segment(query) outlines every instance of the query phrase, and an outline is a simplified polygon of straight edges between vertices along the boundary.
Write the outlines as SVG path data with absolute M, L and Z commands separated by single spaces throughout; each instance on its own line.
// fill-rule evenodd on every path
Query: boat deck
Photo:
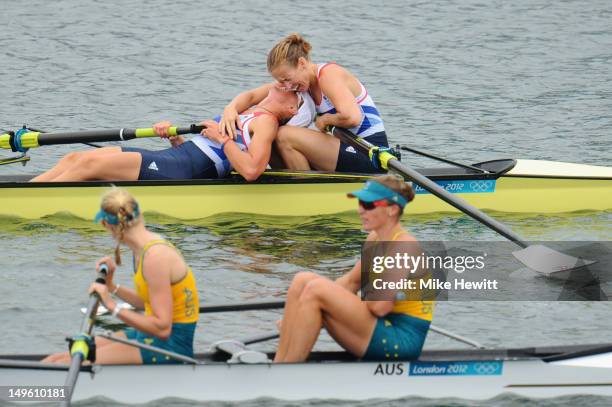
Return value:
M 126 186 L 139 185 L 187 185 L 191 184 L 206 185 L 253 183 L 294 183 L 298 180 L 300 183 L 361 182 L 377 174 L 351 173 L 342 173 L 317 171 L 267 170 L 257 181 L 248 182 L 235 171 L 229 177 L 221 179 L 160 180 L 132 181 L 114 181 L 113 184 Z M 450 179 L 496 179 L 503 174 L 511 170 L 516 164 L 516 160 L 508 159 L 503 159 L 474 164 L 474 167 L 481 168 L 488 172 L 481 172 L 459 167 L 423 168 L 416 170 L 433 179 L 443 180 Z M 38 174 L 14 174 L 10 175 L 0 175 L 0 186 L 15 186 L 26 182 Z M 89 181 L 81 182 L 54 183 L 51 185 L 64 186 L 107 185 L 110 181 Z M 29 184 L 29 186 L 36 186 L 41 184 Z M 44 183 L 47 188 L 51 183 Z
M 26 181 L 34 175 L 0 175 L 0 215 L 35 219 L 65 211 L 86 220 L 92 217 L 102 194 L 111 184 L 127 188 L 138 200 L 145 212 L 161 214 L 183 220 L 201 219 L 225 213 L 244 213 L 275 216 L 313 216 L 337 214 L 356 210 L 356 202 L 346 199 L 346 194 L 362 187 L 363 183 L 376 174 L 341 173 L 276 170 L 266 172 L 254 182 L 248 182 L 237 173 L 222 179 L 192 179 L 125 181 L 44 182 L 32 183 Z M 424 168 L 417 170 L 451 194 L 459 196 L 470 204 L 480 209 L 500 212 L 545 214 L 581 211 L 599 211 L 612 209 L 612 168 L 564 163 L 503 159 L 477 163 L 470 167 L 449 166 L 437 168 Z M 413 184 L 417 197 L 406 209 L 406 214 L 457 213 L 458 209 L 435 196 L 422 187 Z
M 551 346 L 516 348 L 481 349 L 424 350 L 417 361 L 426 362 L 443 361 L 447 362 L 468 361 L 484 361 L 499 360 L 503 361 L 530 360 L 541 360 L 547 362 L 557 361 L 612 352 L 612 343 L 560 346 Z M 23 355 L 0 355 L 0 368 L 20 367 L 19 368 L 27 367 L 54 370 L 67 370 L 67 366 L 43 364 L 38 362 L 47 355 L 41 354 L 25 354 Z M 352 362 L 359 363 L 359 359 L 348 352 L 340 351 L 336 352 L 312 352 L 306 363 L 343 363 Z M 212 353 L 198 353 L 193 358 L 204 364 L 224 364 L 230 357 L 224 353 L 220 351 Z M 274 356 L 273 351 L 266 353 L 271 360 Z M 82 371 L 90 371 L 91 367 L 83 366 Z

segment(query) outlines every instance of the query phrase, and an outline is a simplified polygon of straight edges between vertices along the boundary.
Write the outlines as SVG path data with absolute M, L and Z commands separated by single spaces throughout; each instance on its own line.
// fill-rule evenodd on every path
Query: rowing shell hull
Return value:
M 326 399 L 360 400 L 375 399 L 396 399 L 408 397 L 480 399 L 488 399 L 509 392 L 529 397 L 554 397 L 579 394 L 612 396 L 612 366 L 602 367 L 549 363 L 537 359 L 533 360 L 469 360 L 455 361 L 376 363 L 350 362 L 323 362 L 280 365 L 266 364 L 247 365 L 218 362 L 205 365 L 113 366 L 94 366 L 93 372 L 81 372 L 74 394 L 75 401 L 101 396 L 123 403 L 144 403 L 169 397 L 200 401 L 239 401 L 267 397 L 285 400 Z M 66 370 L 49 370 L 33 367 L 6 367 L 0 362 L 0 386 L 62 386 L 66 376 Z M 610 360 L 611 354 L 601 356 Z
M 145 212 L 153 212 L 183 220 L 204 218 L 224 213 L 244 213 L 279 216 L 305 216 L 326 215 L 357 210 L 355 201 L 346 198 L 346 194 L 360 188 L 368 176 L 311 173 L 288 173 L 276 172 L 264 174 L 256 183 L 247 183 L 238 177 L 222 180 L 184 180 L 121 182 L 114 183 L 125 187 L 136 196 Z M 494 162 L 513 162 L 512 168 L 506 172 L 490 175 L 462 172 L 455 169 L 425 169 L 420 171 L 438 183 L 480 209 L 512 213 L 539 213 L 544 214 L 583 211 L 599 211 L 612 209 L 612 168 L 562 163 L 530 162 L 526 160 L 498 160 Z M 94 215 L 101 195 L 109 188 L 109 182 L 47 183 L 27 183 L 6 178 L 0 179 L 0 214 L 35 219 L 58 213 L 65 212 L 87 219 Z M 418 186 L 416 198 L 406 209 L 406 214 L 419 214 L 459 212 Z

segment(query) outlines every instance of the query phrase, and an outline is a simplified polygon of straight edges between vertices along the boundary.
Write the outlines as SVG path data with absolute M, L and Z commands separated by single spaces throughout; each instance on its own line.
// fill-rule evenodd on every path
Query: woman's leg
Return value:
M 290 338 L 293 328 L 293 323 L 300 317 L 296 313 L 298 306 L 299 299 L 306 284 L 311 281 L 318 278 L 324 278 L 315 273 L 307 272 L 300 272 L 295 275 L 288 291 L 283 316 L 280 332 L 280 337 L 278 349 L 275 356 L 275 360 L 283 360 L 285 356 Z
M 95 150 L 91 152 L 93 154 L 85 154 L 81 156 L 61 173 L 50 181 L 57 182 L 97 180 L 137 180 L 139 175 L 142 158 L 141 154 L 137 152 L 122 152 L 120 147 L 111 147 L 115 151 L 107 153 L 99 153 Z
M 126 345 L 104 338 L 95 337 L 96 347 L 96 364 L 142 364 L 142 360 L 139 348 Z M 63 352 L 47 356 L 42 362 L 64 364 L 70 364 L 71 357 L 69 352 Z M 126 339 L 125 333 L 121 331 L 114 334 L 118 337 Z
M 312 168 L 324 171 L 334 171 L 336 167 L 340 145 L 340 141 L 336 138 L 328 134 L 323 133 L 317 130 L 291 126 L 280 126 L 276 140 L 276 146 L 283 160 L 289 169 L 296 170 L 309 170 Z
M 318 278 L 310 281 L 306 284 L 298 301 L 298 305 L 292 327 L 292 331 L 284 358 L 278 362 L 297 362 L 306 360 L 318 337 L 321 326 L 325 327 L 333 338 L 343 347 L 357 356 L 362 356 L 366 351 L 377 320 L 367 307 L 366 303 L 361 301 L 359 297 L 327 278 Z
M 110 154 L 115 154 L 122 150 L 118 147 L 104 147 L 98 149 L 85 151 L 73 152 L 69 153 L 62 157 L 54 167 L 47 171 L 30 180 L 30 182 L 47 182 L 51 181 L 67 169 L 72 166 L 81 158 L 88 155 L 93 155 L 100 156 Z
M 116 342 L 115 342 L 96 350 L 96 364 L 143 364 L 140 348 L 135 347 Z

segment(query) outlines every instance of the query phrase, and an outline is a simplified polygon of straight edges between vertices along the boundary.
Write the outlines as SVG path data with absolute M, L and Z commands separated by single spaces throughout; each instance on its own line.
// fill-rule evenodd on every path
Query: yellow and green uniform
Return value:
M 195 330 L 199 315 L 199 301 L 195 278 L 190 267 L 187 267 L 187 272 L 181 280 L 171 285 L 173 310 L 172 315 L 172 333 L 166 341 L 143 333 L 132 328 L 126 329 L 126 334 L 129 339 L 134 339 L 143 343 L 188 356 L 193 357 L 193 342 Z M 136 292 L 143 301 L 145 306 L 145 315 L 152 315 L 148 286 L 143 273 L 144 256 L 150 247 L 161 244 L 176 249 L 173 245 L 165 240 L 160 239 L 147 242 L 140 254 L 138 263 L 135 267 L 133 279 Z M 181 363 L 173 359 L 144 349 L 140 349 L 144 364 Z
M 415 289 L 406 294 L 406 299 L 396 300 L 391 312 L 382 317 L 378 318 L 367 349 L 363 358 L 370 360 L 399 360 L 414 359 L 419 356 L 432 320 L 435 301 L 424 298 L 429 298 L 428 294 L 419 289 Z M 392 237 L 391 241 L 395 241 L 405 231 L 399 231 Z M 428 272 L 422 279 L 432 278 Z

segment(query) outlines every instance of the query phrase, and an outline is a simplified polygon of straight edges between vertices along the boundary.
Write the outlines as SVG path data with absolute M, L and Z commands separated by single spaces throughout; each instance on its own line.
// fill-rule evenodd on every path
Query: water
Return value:
M 163 118 L 184 125 L 216 115 L 236 93 L 270 80 L 265 67 L 266 53 L 279 38 L 296 29 L 312 41 L 314 61 L 335 61 L 349 68 L 365 83 L 383 113 L 391 142 L 407 144 L 461 161 L 474 162 L 498 158 L 528 158 L 611 165 L 612 129 L 612 9 L 607 1 L 425 2 L 293 2 L 228 2 L 214 1 L 80 2 L 72 0 L 2 2 L 0 49 L 0 128 L 13 129 L 25 123 L 48 131 L 147 126 Z M 203 300 L 208 303 L 235 302 L 282 297 L 295 271 L 313 270 L 335 278 L 357 259 L 362 238 L 357 217 L 349 215 L 308 219 L 228 216 L 185 224 L 162 218 L 149 218 L 152 227 L 178 244 L 197 274 Z M 0 240 L 4 249 L 0 290 L 0 354 L 63 350 L 63 337 L 76 329 L 95 258 L 112 251 L 112 243 L 95 224 L 77 219 L 57 216 L 36 221 L 0 219 Z M 609 303 L 565 303 L 517 302 L 513 303 L 442 303 L 436 310 L 436 324 L 492 346 L 513 346 L 605 342 L 612 328 Z M 504 216 L 500 219 L 531 240 L 611 240 L 612 212 L 546 216 Z M 278 311 L 205 315 L 198 330 L 196 346 L 201 349 L 218 338 L 241 337 L 273 327 Z M 495 239 L 494 234 L 463 216 L 406 218 L 405 223 L 419 239 Z M 506 396 L 486 403 L 445 400 L 395 400 L 390 405 L 432 406 L 527 405 L 539 406 L 610 405 L 612 400 L 584 396 L 542 401 Z M 49 168 L 62 154 L 82 146 L 58 146 L 35 150 L 25 172 L 32 173 Z M 445 338 L 430 334 L 427 348 L 457 346 Z M 149 148 L 163 148 L 160 140 L 139 140 L 129 144 Z M 317 349 L 337 349 L 328 337 L 323 336 Z M 294 405 L 276 401 L 253 401 L 243 405 Z M 309 401 L 309 405 L 354 405 L 336 401 Z M 20 166 L 4 166 L 0 173 L 24 173 Z M 120 281 L 129 285 L 129 272 L 125 267 L 119 274 Z M 410 156 L 409 164 L 430 164 Z M 96 400 L 82 405 L 101 406 L 108 403 Z M 363 405 L 384 405 L 388 402 L 370 402 Z

